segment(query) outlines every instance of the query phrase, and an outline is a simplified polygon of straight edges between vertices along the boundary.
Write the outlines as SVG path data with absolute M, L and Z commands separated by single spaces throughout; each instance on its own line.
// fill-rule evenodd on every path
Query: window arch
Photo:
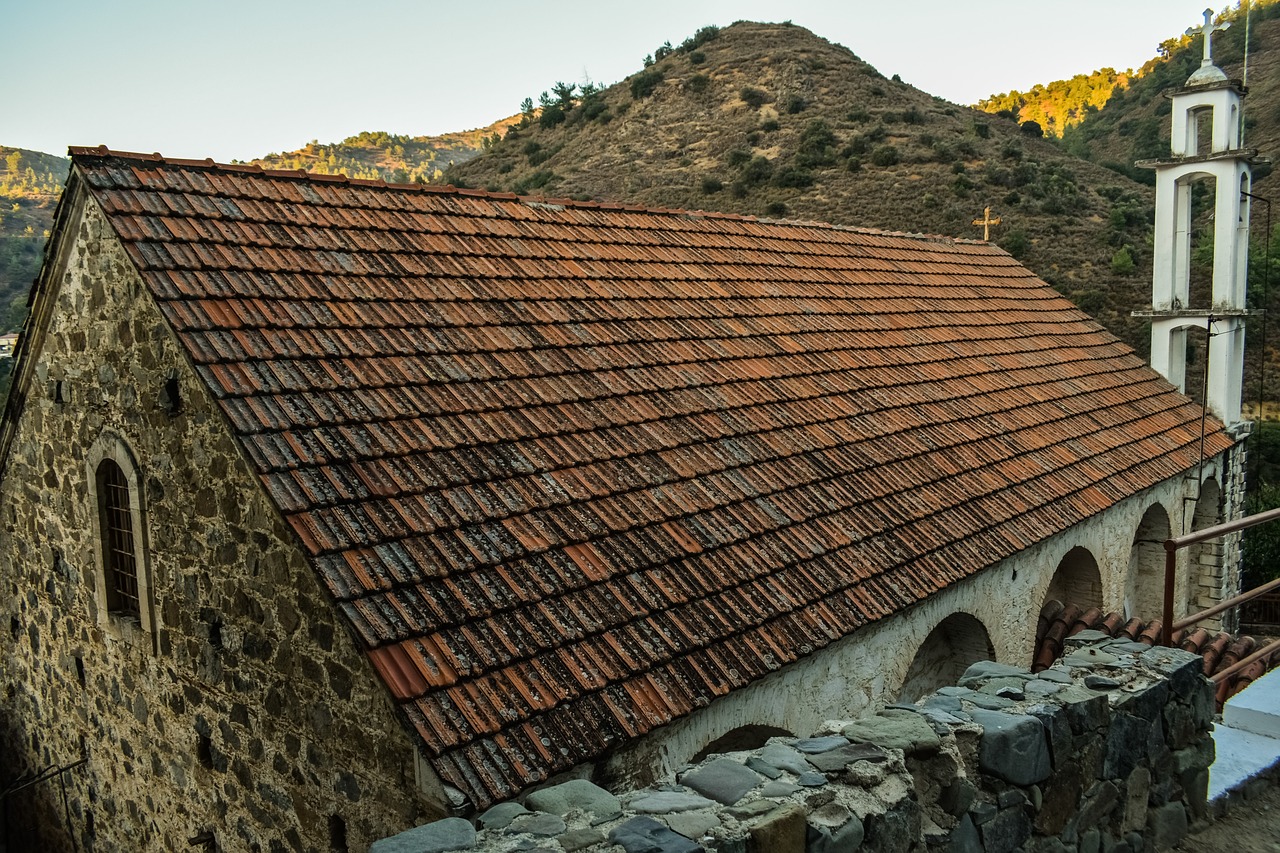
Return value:
M 95 443 L 86 460 L 89 511 L 93 519 L 88 526 L 95 541 L 93 549 L 96 566 L 94 586 L 97 622 L 112 636 L 128 643 L 154 649 L 154 617 L 145 529 L 145 512 L 139 468 L 127 445 L 117 436 L 106 433 Z
M 137 560 L 133 527 L 129 482 L 120 466 L 112 459 L 107 458 L 99 464 L 96 475 L 97 483 L 98 509 L 106 599 L 108 612 L 138 618 L 141 612 L 138 589 Z

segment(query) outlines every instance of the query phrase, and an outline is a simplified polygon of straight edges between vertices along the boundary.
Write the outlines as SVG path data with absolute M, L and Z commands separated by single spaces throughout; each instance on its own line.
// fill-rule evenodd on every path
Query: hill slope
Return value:
M 992 238 L 1143 352 L 1146 338 L 1128 312 L 1148 301 L 1150 190 L 1124 177 L 1069 156 L 1049 141 L 1020 133 L 1017 123 L 943 101 L 881 74 L 847 50 L 796 26 L 740 22 L 685 48 L 657 52 L 658 61 L 619 84 L 577 102 L 557 125 L 543 117 L 516 128 L 486 153 L 446 172 L 445 180 L 490 189 L 827 221 L 888 229 L 981 237 L 971 223 L 988 204 L 1004 220 Z M 1125 244 L 1135 265 L 1121 259 L 1113 273 L 1113 257 Z
M 452 164 L 460 164 L 480 154 L 492 140 L 499 137 L 521 118 L 517 115 L 495 122 L 488 127 L 433 136 L 408 136 L 366 131 L 337 143 L 324 144 L 313 141 L 297 151 L 269 155 L 250 161 L 266 168 L 298 169 L 325 174 L 343 174 L 352 178 L 383 180 L 399 183 L 425 182 L 438 178 L 443 170 Z
M 69 168 L 68 159 L 29 150 L 0 146 L 0 333 L 17 330 L 25 313 L 25 297 L 38 271 L 47 234 L 52 224 L 52 216 Z
M 1086 116 L 1085 120 L 1065 131 L 1062 141 L 1066 151 L 1143 180 L 1154 181 L 1153 173 L 1136 173 L 1131 164 L 1138 159 L 1169 156 L 1170 104 L 1164 93 L 1182 86 L 1199 65 L 1202 53 L 1201 41 L 1183 37 L 1163 44 L 1168 55 L 1148 62 L 1127 88 L 1117 88 L 1102 109 Z M 1280 147 L 1280 1 L 1255 9 L 1251 23 L 1247 97 L 1244 103 L 1245 145 L 1274 157 Z M 1245 28 L 1242 17 L 1237 19 L 1227 31 L 1215 33 L 1213 42 L 1214 60 L 1233 80 L 1243 75 Z M 1255 187 L 1265 195 L 1269 169 L 1257 169 Z

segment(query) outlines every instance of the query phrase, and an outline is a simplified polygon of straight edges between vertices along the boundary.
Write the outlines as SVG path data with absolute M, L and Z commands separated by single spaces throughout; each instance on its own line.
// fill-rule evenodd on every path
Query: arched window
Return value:
M 141 611 L 139 598 L 138 577 L 129 483 L 122 469 L 113 459 L 105 459 L 100 464 L 96 473 L 99 519 L 107 608 L 109 613 L 139 618 Z
M 143 481 L 135 458 L 123 439 L 105 432 L 89 451 L 85 470 L 89 494 L 88 511 L 97 517 L 90 520 L 89 533 L 96 541 L 93 548 L 96 565 L 94 588 L 97 620 L 109 636 L 133 646 L 157 651 L 154 606 L 147 548 L 145 504 L 140 486 Z

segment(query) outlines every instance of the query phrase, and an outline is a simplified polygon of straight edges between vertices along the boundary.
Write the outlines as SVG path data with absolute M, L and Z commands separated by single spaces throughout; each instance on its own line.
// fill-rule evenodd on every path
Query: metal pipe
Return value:
M 1279 579 L 1228 600 L 1187 618 L 1175 624 L 1173 619 L 1176 573 L 1176 553 L 1184 547 L 1275 520 L 1280 520 L 1280 507 L 1165 540 L 1164 545 L 1166 552 L 1161 638 L 1163 646 L 1172 647 L 1174 632 L 1253 598 L 1280 585 Z
M 33 778 L 26 781 L 21 784 L 17 784 L 0 794 L 0 799 L 4 799 L 27 788 L 85 764 L 88 760 L 87 756 L 77 761 L 60 767 L 56 766 L 51 766 L 40 772 Z
M 1191 626 L 1198 622 L 1216 615 L 1260 595 L 1280 587 L 1280 577 L 1270 582 L 1222 602 L 1196 614 L 1190 615 L 1179 621 L 1172 623 L 1171 633 Z
M 1280 508 L 1276 508 L 1217 525 L 1165 540 L 1164 546 L 1167 551 L 1176 551 L 1188 545 L 1198 543 L 1260 524 L 1275 520 L 1280 519 Z
M 1280 651 L 1280 640 L 1276 640 L 1233 665 L 1212 676 L 1211 679 L 1216 685 L 1255 662 L 1275 651 Z

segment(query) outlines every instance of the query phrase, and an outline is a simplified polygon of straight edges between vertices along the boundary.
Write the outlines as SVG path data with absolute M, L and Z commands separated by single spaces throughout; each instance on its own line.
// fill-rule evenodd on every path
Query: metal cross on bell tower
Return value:
M 1230 22 L 1224 22 L 1216 24 L 1212 22 L 1213 12 L 1211 8 L 1203 11 L 1204 23 L 1198 27 L 1191 27 L 1186 30 L 1185 34 L 1193 37 L 1197 35 L 1203 35 L 1203 54 L 1201 68 L 1213 65 L 1211 53 L 1211 41 L 1212 33 L 1216 31 L 1224 31 L 1230 27 Z

